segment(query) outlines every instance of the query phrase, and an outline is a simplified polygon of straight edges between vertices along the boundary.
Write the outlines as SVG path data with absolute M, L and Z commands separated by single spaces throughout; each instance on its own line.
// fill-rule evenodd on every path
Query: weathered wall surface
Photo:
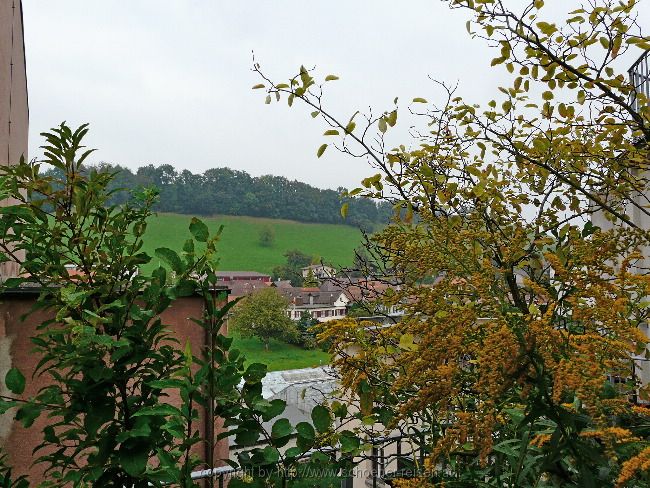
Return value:
M 41 311 L 29 316 L 24 321 L 20 320 L 21 316 L 29 311 L 35 300 L 35 294 L 22 294 L 6 294 L 0 297 L 0 379 L 13 366 L 18 367 L 28 379 L 25 397 L 34 395 L 39 389 L 47 384 L 47 377 L 30 379 L 33 371 L 40 358 L 34 354 L 30 338 L 35 335 L 37 326 L 49 317 Z M 12 411 L 0 416 L 0 442 L 9 456 L 9 462 L 15 469 L 15 474 L 29 474 L 32 483 L 43 479 L 43 465 L 32 466 L 33 448 L 38 445 L 42 429 L 49 423 L 47 418 L 39 418 L 31 428 L 25 429 L 18 423 L 13 421 Z M 188 297 L 177 300 L 162 316 L 163 323 L 168 324 L 183 347 L 188 340 L 195 354 L 199 354 L 205 340 L 203 329 L 189 320 L 189 317 L 200 317 L 203 310 L 203 300 L 198 297 Z M 214 454 L 214 460 L 228 458 L 228 448 L 227 441 L 219 441 Z M 206 415 L 202 412 L 197 426 L 202 436 L 206 433 Z M 207 454 L 203 445 L 197 445 L 195 451 L 204 460 Z M 173 404 L 179 404 L 179 398 L 171 396 L 169 402 Z M 217 420 L 215 436 L 220 432 Z
M 0 5 L 0 164 L 16 164 L 22 155 L 27 156 L 28 126 L 28 106 L 26 72 L 24 41 L 23 36 L 22 9 L 20 0 L 1 0 Z
M 20 0 L 0 0 L 0 165 L 16 164 L 23 155 L 27 159 L 28 139 L 28 102 L 22 12 L 22 5 Z M 0 280 L 17 275 L 19 266 L 15 263 L 0 263 Z M 6 200 L 0 201 L 0 205 L 6 205 L 12 202 Z

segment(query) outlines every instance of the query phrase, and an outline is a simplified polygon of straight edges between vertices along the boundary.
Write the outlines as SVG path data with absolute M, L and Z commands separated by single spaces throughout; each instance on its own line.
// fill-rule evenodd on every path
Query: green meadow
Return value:
M 339 266 L 352 264 L 353 250 L 361 243 L 361 233 L 349 225 L 309 224 L 290 221 L 248 217 L 215 216 L 202 219 L 214 233 L 223 224 L 223 230 L 218 248 L 221 270 L 257 271 L 270 274 L 274 267 L 285 263 L 284 251 L 296 249 Z M 268 352 L 264 348 L 263 344 L 258 338 L 243 338 L 233 331 L 234 346 L 244 354 L 248 362 L 260 362 L 268 365 L 269 371 L 314 367 L 329 363 L 329 355 L 319 350 L 305 350 L 296 346 L 272 340 Z M 159 214 L 149 221 L 146 233 L 144 250 L 153 257 L 152 261 L 143 267 L 146 272 L 160 265 L 153 251 L 159 247 L 166 247 L 179 251 L 190 234 L 188 228 L 192 216 L 175 214 Z M 260 231 L 266 227 L 271 227 L 275 234 L 274 244 L 269 247 L 260 246 Z
M 359 230 L 347 225 L 313 224 L 282 220 L 248 217 L 225 216 L 201 217 L 212 232 L 216 232 L 220 225 L 224 225 L 218 249 L 220 259 L 219 268 L 225 270 L 253 271 L 270 273 L 274 267 L 285 263 L 284 253 L 288 250 L 295 249 L 338 266 L 351 265 L 353 257 L 353 250 L 361 243 L 361 234 Z M 175 214 L 160 214 L 151 219 L 147 227 L 144 250 L 153 257 L 152 261 L 143 267 L 144 271 L 150 271 L 160 264 L 154 254 L 154 250 L 159 247 L 167 247 L 180 252 L 184 242 L 190 236 L 188 228 L 191 216 Z M 259 241 L 260 231 L 267 226 L 274 230 L 275 238 L 273 245 L 269 247 L 262 247 Z
M 294 345 L 288 344 L 275 340 L 271 340 L 269 346 L 269 351 L 265 350 L 263 343 L 258 338 L 243 338 L 235 331 L 231 331 L 230 335 L 233 339 L 233 343 L 232 348 L 240 350 L 247 360 L 248 364 L 255 362 L 266 364 L 269 371 L 275 371 L 293 369 L 298 369 L 322 366 L 328 364 L 330 360 L 329 354 L 320 350 L 306 350 Z

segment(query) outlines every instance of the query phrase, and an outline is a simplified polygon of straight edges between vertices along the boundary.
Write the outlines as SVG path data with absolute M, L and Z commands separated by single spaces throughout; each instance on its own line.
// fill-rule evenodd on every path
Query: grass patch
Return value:
M 213 233 L 220 225 L 224 226 L 221 241 L 218 245 L 221 270 L 255 271 L 270 274 L 274 267 L 285 264 L 286 258 L 282 255 L 288 250 L 297 249 L 322 259 L 337 266 L 348 266 L 352 264 L 353 251 L 361 242 L 361 234 L 359 230 L 347 225 L 311 224 L 291 221 L 249 217 L 216 216 L 214 217 L 201 217 Z M 143 271 L 149 272 L 160 264 L 154 254 L 154 250 L 159 247 L 167 247 L 179 252 L 189 235 L 188 226 L 192 216 L 175 214 L 159 214 L 148 222 L 143 250 L 153 257 L 152 261 L 143 267 Z M 274 229 L 275 239 L 271 247 L 262 247 L 259 242 L 260 230 L 266 226 Z
M 330 360 L 329 354 L 320 350 L 306 350 L 296 346 L 288 344 L 275 340 L 270 340 L 269 351 L 264 350 L 264 345 L 258 338 L 243 338 L 235 331 L 230 331 L 229 334 L 233 339 L 233 343 L 232 348 L 239 349 L 246 358 L 248 364 L 255 362 L 266 364 L 269 371 L 278 371 L 283 370 L 316 367 L 328 364 Z

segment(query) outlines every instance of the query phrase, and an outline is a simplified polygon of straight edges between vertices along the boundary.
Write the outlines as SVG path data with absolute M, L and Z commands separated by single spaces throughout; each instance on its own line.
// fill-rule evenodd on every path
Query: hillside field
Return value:
M 220 257 L 219 270 L 233 270 L 256 271 L 270 274 L 274 267 L 285 263 L 284 252 L 291 249 L 296 249 L 338 266 L 351 265 L 353 257 L 353 250 L 361 243 L 361 232 L 357 229 L 347 225 L 311 224 L 291 221 L 249 217 L 225 216 L 201 217 L 213 233 L 220 225 L 224 226 L 218 249 Z M 154 250 L 159 247 L 167 247 L 180 252 L 185 241 L 190 235 L 188 228 L 192 216 L 186 215 L 161 213 L 151 219 L 147 227 L 144 250 L 153 257 L 151 262 L 143 267 L 145 271 L 149 271 L 160 264 L 154 254 Z M 267 226 L 273 228 L 275 235 L 274 244 L 270 247 L 262 247 L 259 242 L 260 230 Z

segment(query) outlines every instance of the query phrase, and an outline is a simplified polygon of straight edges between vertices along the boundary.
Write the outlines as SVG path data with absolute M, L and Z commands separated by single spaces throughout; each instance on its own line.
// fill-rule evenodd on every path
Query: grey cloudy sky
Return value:
M 264 70 L 277 80 L 294 74 L 300 65 L 316 66 L 321 74 L 336 73 L 342 79 L 331 85 L 327 99 L 332 111 L 348 116 L 358 108 L 390 109 L 395 95 L 405 102 L 416 96 L 435 98 L 436 90 L 428 76 L 460 84 L 460 93 L 472 101 L 491 96 L 502 72 L 488 69 L 493 53 L 480 40 L 472 40 L 465 30 L 466 12 L 452 11 L 439 0 L 272 1 L 146 0 L 23 0 L 30 107 L 30 156 L 37 155 L 38 133 L 66 119 L 70 124 L 91 123 L 90 146 L 100 148 L 96 159 L 136 168 L 144 164 L 172 164 L 177 168 L 201 172 L 212 167 L 227 166 L 254 174 L 280 174 L 321 187 L 354 186 L 371 171 L 362 161 L 353 160 L 329 150 L 319 161 L 314 154 L 322 141 L 323 127 L 311 118 L 306 107 L 264 104 L 262 94 L 249 88 L 259 81 L 251 70 L 253 49 Z

